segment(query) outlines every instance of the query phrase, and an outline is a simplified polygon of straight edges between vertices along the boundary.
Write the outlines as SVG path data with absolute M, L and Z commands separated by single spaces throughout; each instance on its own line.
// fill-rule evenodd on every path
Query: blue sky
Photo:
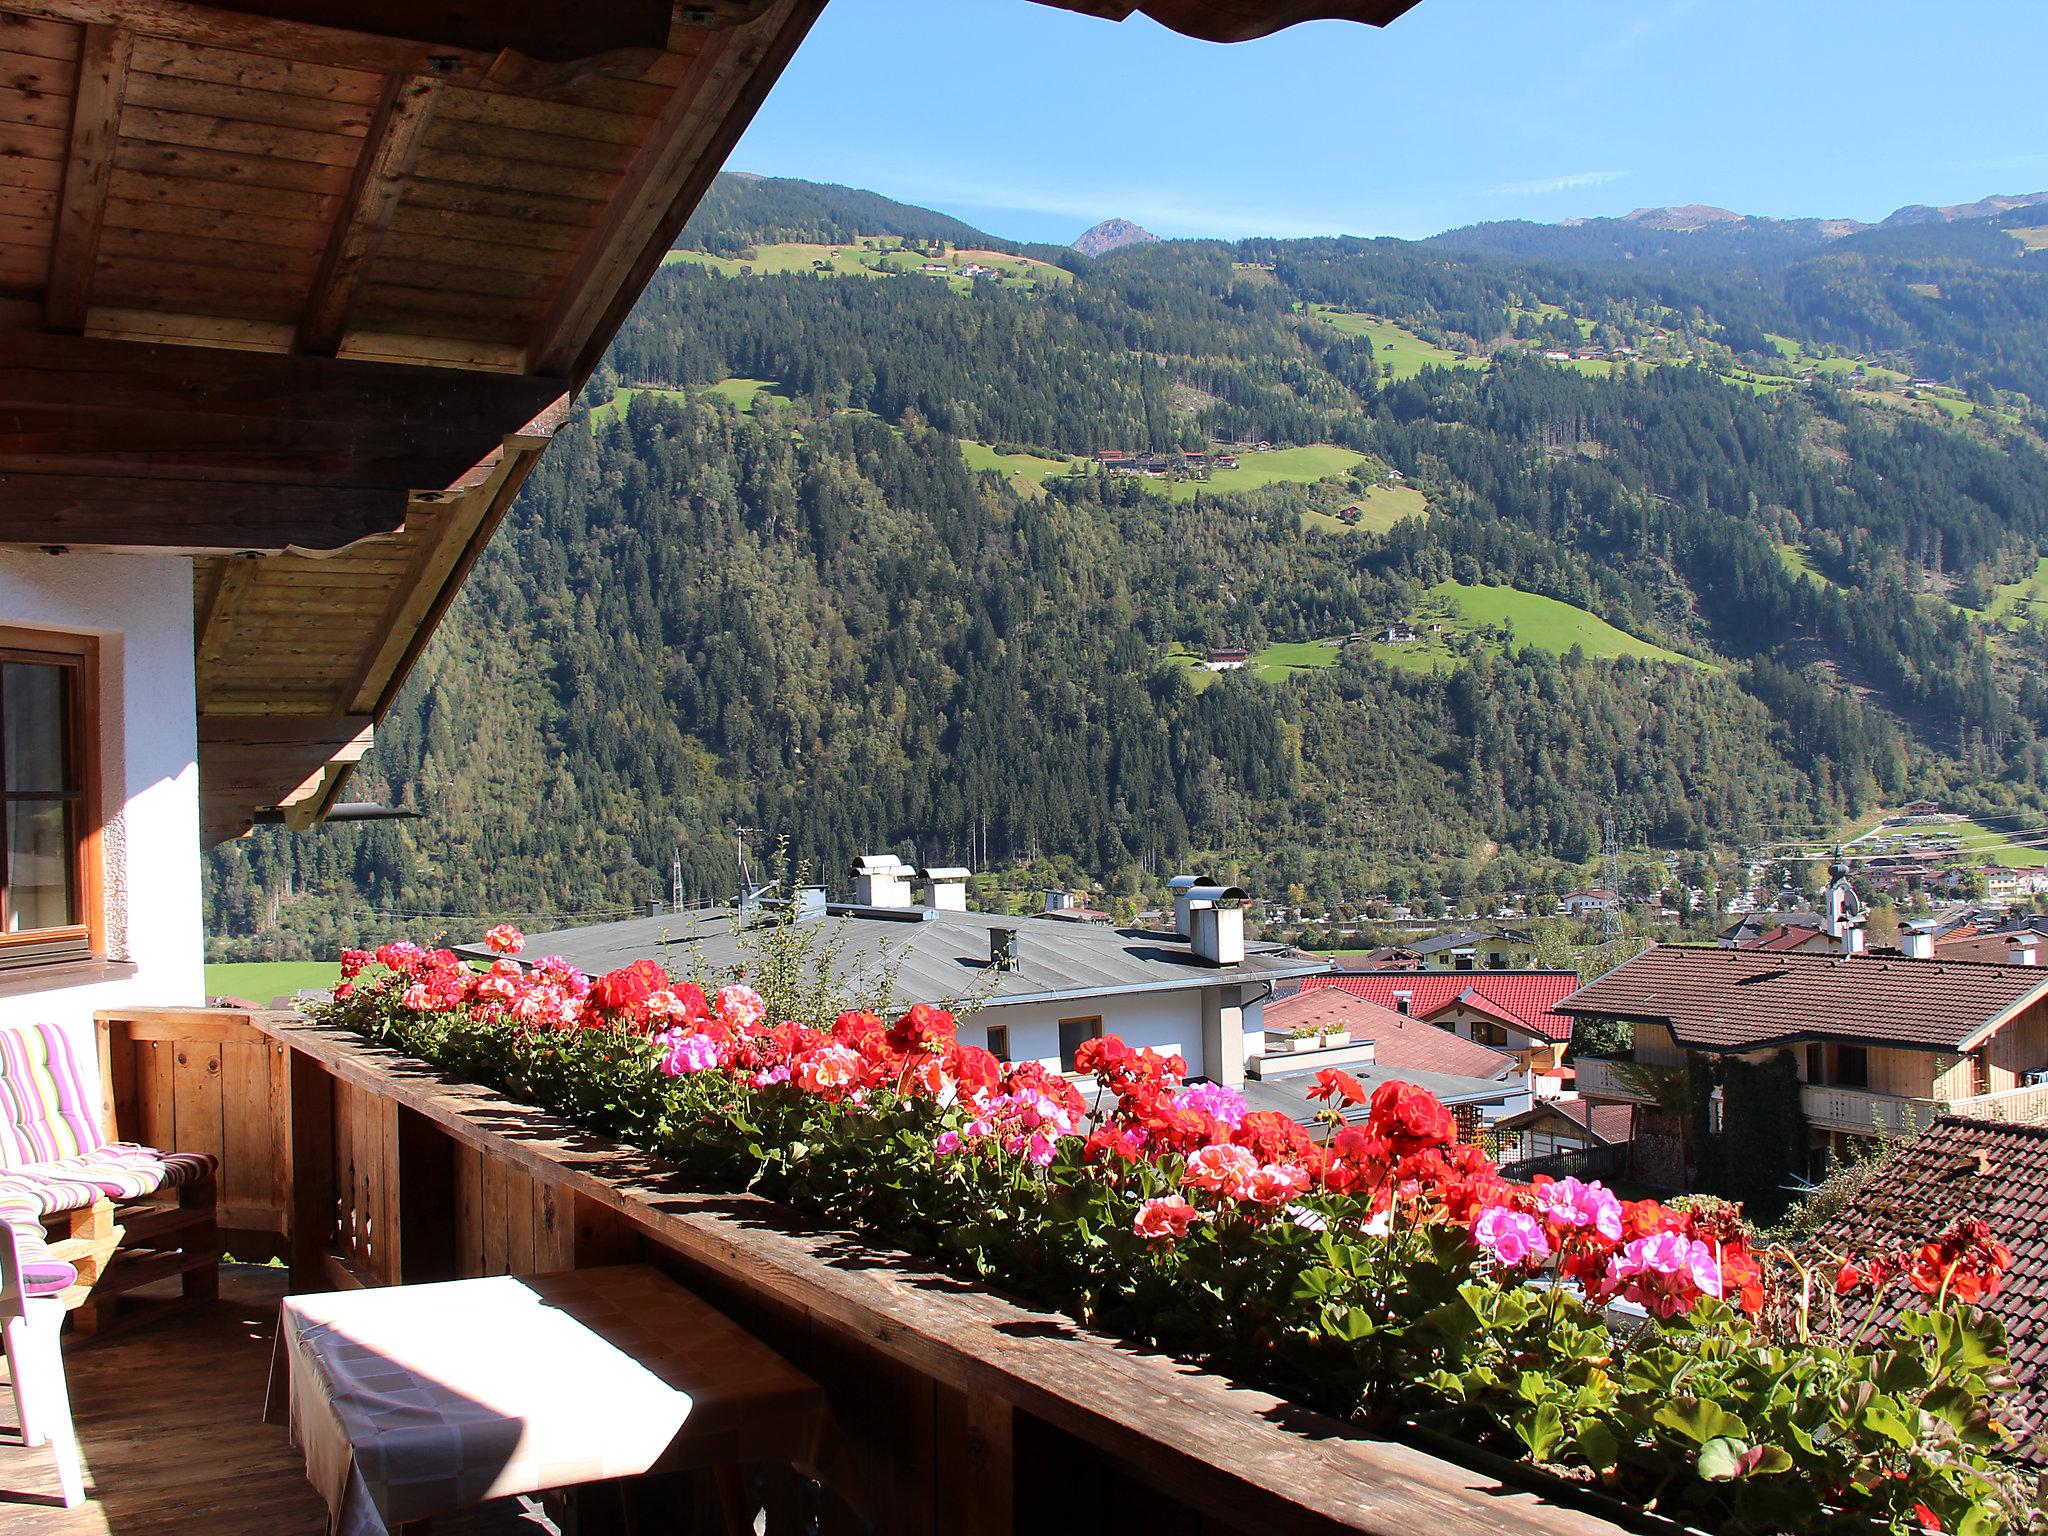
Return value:
M 834 0 L 729 162 L 732 168 L 856 185 L 955 214 L 1005 237 L 1065 242 L 1101 217 L 1126 216 L 1163 235 L 1425 234 L 1479 220 L 1615 215 L 1643 205 L 1706 202 L 1764 215 L 1876 218 L 1907 202 L 1965 202 L 1990 193 L 2048 189 L 2048 119 L 2040 113 L 2040 61 L 2048 58 L 2048 4 L 2041 0 L 1968 0 L 1960 5 L 1884 0 L 1425 0 L 1385 31 L 1340 23 L 1309 23 L 1262 41 L 1225 47 L 1186 40 L 1140 17 L 1117 25 L 1018 0 Z

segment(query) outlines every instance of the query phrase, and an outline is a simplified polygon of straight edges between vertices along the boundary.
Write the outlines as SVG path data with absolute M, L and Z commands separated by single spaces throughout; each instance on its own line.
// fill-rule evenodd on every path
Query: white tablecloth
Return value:
M 505 1277 L 295 1296 L 282 1303 L 268 1413 L 276 1419 L 287 1405 L 293 1440 L 304 1450 L 309 1476 L 328 1502 L 334 1533 L 372 1533 L 513 1494 L 695 1466 L 754 1463 L 815 1464 L 830 1422 L 822 1389 L 737 1325 L 650 1267 L 630 1266 L 528 1277 Z

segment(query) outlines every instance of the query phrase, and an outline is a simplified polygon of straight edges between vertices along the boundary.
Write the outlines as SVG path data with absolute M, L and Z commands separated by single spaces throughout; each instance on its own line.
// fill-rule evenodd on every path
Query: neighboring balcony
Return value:
M 1905 1097 L 1838 1085 L 1806 1084 L 1802 1092 L 1803 1109 L 1809 1122 L 1816 1127 L 1866 1136 L 1912 1134 L 1929 1128 L 1937 1116 L 1949 1110 L 1934 1099 Z
M 1655 1086 L 1644 1069 L 1628 1057 L 1582 1056 L 1574 1060 L 1574 1087 L 1581 1097 L 1597 1101 L 1654 1104 L 1658 1101 Z

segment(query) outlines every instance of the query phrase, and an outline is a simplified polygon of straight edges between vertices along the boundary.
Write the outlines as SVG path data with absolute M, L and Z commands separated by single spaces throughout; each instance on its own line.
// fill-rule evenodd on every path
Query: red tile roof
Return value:
M 1554 1113 L 1589 1131 L 1596 1141 L 1609 1145 L 1630 1141 L 1634 1135 L 1634 1106 L 1629 1104 L 1592 1104 L 1584 1099 L 1542 1099 L 1526 1110 L 1497 1121 L 1495 1129 L 1512 1129 L 1527 1125 L 1549 1113 Z
M 1561 1013 L 1666 1023 L 1681 1044 L 1704 1050 L 1741 1050 L 1811 1037 L 1942 1051 L 1962 1050 L 2033 1002 L 2048 995 L 2048 969 L 1884 956 L 1777 953 L 1689 945 L 1656 945 L 1577 991 L 1560 1005 Z
M 1923 1134 L 1901 1145 L 1864 1185 L 1851 1207 L 1825 1225 L 1806 1246 L 1810 1258 L 1828 1264 L 1847 1250 L 1860 1252 L 1935 1239 L 1958 1217 L 1982 1217 L 2014 1254 L 2014 1263 L 1998 1293 L 1984 1304 L 2005 1323 L 2016 1389 L 2000 1417 L 2026 1441 L 2048 1429 L 2048 1128 L 1942 1116 Z M 2043 1459 L 2038 1449 L 2022 1453 L 2038 1465 Z
M 1428 1072 L 1479 1078 L 1501 1078 L 1515 1071 L 1515 1058 L 1478 1042 L 1462 1039 L 1447 1029 L 1397 1012 L 1355 995 L 1343 988 L 1321 987 L 1267 1003 L 1264 1011 L 1265 1027 L 1276 1032 L 1323 1024 L 1346 1029 L 1353 1041 L 1370 1039 L 1374 1044 L 1374 1066 L 1394 1071 Z
M 1750 941 L 1737 940 L 1737 947 L 1753 951 L 1776 952 L 1793 952 L 1819 938 L 1827 938 L 1824 928 L 1795 925 L 1782 925 L 1768 930 Z
M 1569 1038 L 1570 1020 L 1551 1010 L 1577 987 L 1577 974 L 1569 971 L 1468 971 L 1353 973 L 1304 978 L 1302 991 L 1336 987 L 1392 1010 L 1398 992 L 1410 994 L 1410 1014 L 1424 1020 L 1459 1002 L 1541 1039 L 1559 1041 Z

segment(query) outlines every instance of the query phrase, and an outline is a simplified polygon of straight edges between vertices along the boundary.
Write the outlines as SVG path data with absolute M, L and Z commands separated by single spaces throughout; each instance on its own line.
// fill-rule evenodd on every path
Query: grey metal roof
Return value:
M 851 908 L 835 903 L 828 916 L 802 925 L 847 991 L 859 996 L 889 978 L 894 1003 L 949 1003 L 974 997 L 983 1009 L 1025 1003 L 1264 982 L 1322 973 L 1329 967 L 1323 959 L 1293 955 L 1283 945 L 1248 943 L 1242 964 L 1213 966 L 1195 958 L 1188 942 L 1175 934 L 972 912 L 941 912 L 919 907 L 899 909 Z M 558 955 L 593 976 L 642 958 L 652 958 L 705 982 L 721 982 L 760 965 L 761 928 L 737 931 L 730 911 L 663 915 L 528 935 L 525 958 Z M 990 930 L 1000 928 L 1017 931 L 1017 965 L 1007 972 L 990 970 Z M 480 944 L 457 947 L 468 956 L 491 958 Z

